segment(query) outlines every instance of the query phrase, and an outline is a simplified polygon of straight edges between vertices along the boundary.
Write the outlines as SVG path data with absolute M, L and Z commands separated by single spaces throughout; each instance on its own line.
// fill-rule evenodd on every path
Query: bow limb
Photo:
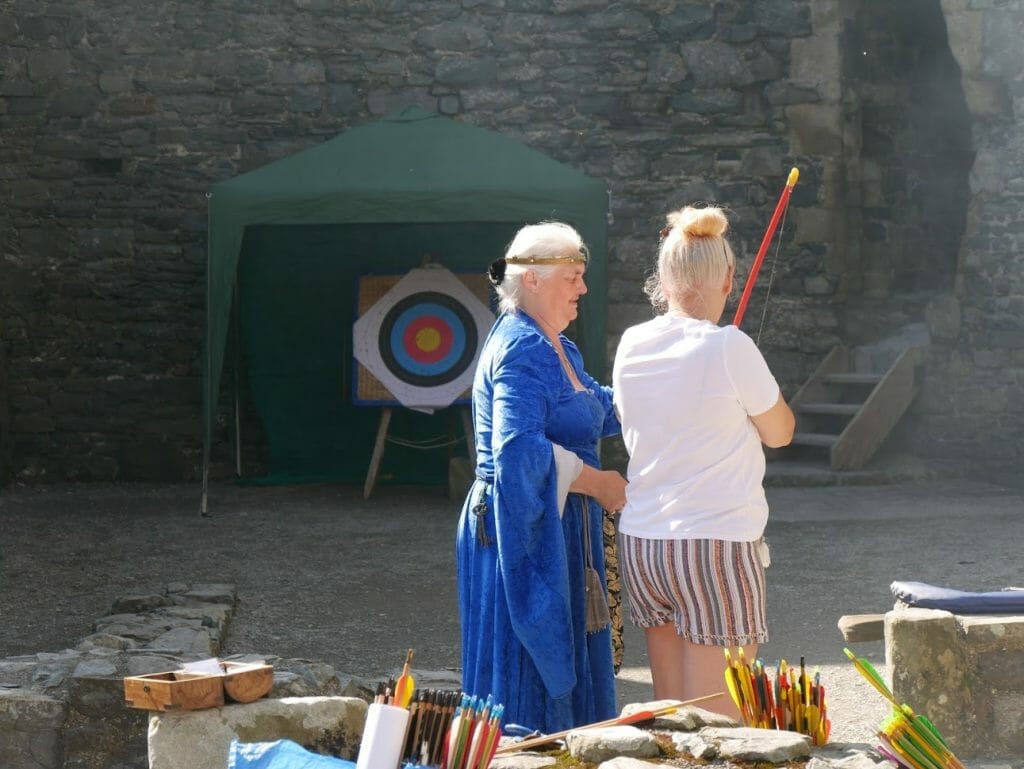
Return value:
M 782 215 L 788 204 L 791 193 L 799 177 L 799 170 L 794 167 L 790 172 L 785 186 L 780 196 L 750 271 L 732 322 L 735 326 L 740 327 L 759 272 L 770 244 Z

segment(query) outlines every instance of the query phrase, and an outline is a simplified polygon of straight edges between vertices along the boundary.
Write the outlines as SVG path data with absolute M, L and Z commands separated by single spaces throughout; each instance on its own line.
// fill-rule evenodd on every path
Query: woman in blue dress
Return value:
M 523 227 L 490 271 L 502 311 L 483 346 L 472 391 L 477 453 L 477 478 L 464 503 L 456 541 L 462 645 L 463 690 L 479 696 L 490 694 L 505 706 L 505 720 L 549 733 L 614 717 L 616 708 L 611 639 L 607 620 L 587 621 L 585 567 L 593 567 L 603 600 L 605 575 L 602 542 L 603 509 L 620 510 L 625 501 L 625 481 L 619 472 L 600 470 L 597 440 L 620 432 L 610 392 L 586 373 L 578 348 L 562 333 L 576 317 L 579 298 L 585 293 L 586 249 L 579 234 L 567 225 L 551 222 Z

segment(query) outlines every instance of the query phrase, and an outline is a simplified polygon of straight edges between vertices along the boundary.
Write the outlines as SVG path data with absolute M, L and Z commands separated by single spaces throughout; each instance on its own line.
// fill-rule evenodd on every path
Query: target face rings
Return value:
M 427 291 L 410 295 L 399 301 L 387 312 L 380 326 L 378 344 L 384 364 L 395 377 L 408 384 L 423 387 L 431 387 L 445 384 L 459 377 L 472 364 L 477 348 L 478 337 L 474 319 L 465 306 L 445 294 Z
M 412 269 L 369 307 L 353 326 L 353 353 L 357 361 L 370 372 L 396 401 L 409 408 L 439 408 L 447 406 L 464 396 L 471 384 L 481 345 L 494 321 L 494 314 L 458 277 L 442 266 Z M 370 405 L 371 401 L 355 401 L 360 405 Z

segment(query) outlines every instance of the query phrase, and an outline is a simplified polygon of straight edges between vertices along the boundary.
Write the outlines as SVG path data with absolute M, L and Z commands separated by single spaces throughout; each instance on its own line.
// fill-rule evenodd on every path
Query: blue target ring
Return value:
M 381 324 L 378 340 L 382 360 L 392 374 L 404 383 L 424 387 L 439 386 L 449 383 L 461 375 L 473 361 L 477 344 L 477 330 L 473 317 L 455 298 L 438 292 L 421 292 L 405 297 L 389 310 Z

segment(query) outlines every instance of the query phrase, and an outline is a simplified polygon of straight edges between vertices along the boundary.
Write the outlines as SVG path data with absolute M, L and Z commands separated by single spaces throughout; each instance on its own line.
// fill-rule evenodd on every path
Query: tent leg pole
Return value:
M 200 510 L 201 517 L 210 517 L 208 511 L 208 465 L 204 460 L 204 464 L 202 476 L 202 488 Z
M 382 459 L 390 420 L 392 413 L 392 407 L 383 407 L 375 443 L 367 476 L 365 481 L 363 493 L 364 499 L 369 499 L 374 487 Z
M 240 392 L 241 346 L 239 293 L 236 282 L 233 305 L 234 309 L 233 315 L 234 337 L 233 376 L 234 441 L 236 472 L 237 477 L 242 477 L 241 415 Z

